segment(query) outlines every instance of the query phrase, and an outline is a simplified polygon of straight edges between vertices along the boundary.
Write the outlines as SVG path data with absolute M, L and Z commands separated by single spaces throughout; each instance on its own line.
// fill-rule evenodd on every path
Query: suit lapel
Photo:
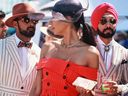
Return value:
M 117 68 L 118 66 L 116 65 L 118 65 L 120 60 L 121 52 L 119 49 L 119 47 L 117 47 L 117 45 L 115 41 L 114 42 L 114 43 L 112 47 L 113 48 L 112 51 L 113 49 L 112 56 L 112 62 L 109 70 L 106 76 L 107 77 L 111 77 Z
M 99 60 L 100 64 L 99 67 L 100 73 L 104 76 L 105 76 L 107 72 L 105 66 L 102 55 L 100 51 L 102 49 L 98 48 L 98 46 L 97 47 L 98 51 L 99 49 L 100 55 Z M 98 43 L 96 44 L 98 45 Z
M 7 43 L 6 41 L 7 47 L 7 52 L 8 50 L 10 57 L 11 55 L 12 61 L 13 61 L 15 65 L 17 70 L 19 70 L 17 72 L 19 73 L 16 73 L 20 75 L 18 75 L 20 79 L 22 82 L 26 79 L 27 79 L 27 78 L 33 70 L 33 69 L 38 61 L 39 61 L 40 52 L 40 48 L 38 47 L 34 44 L 33 45 L 31 49 L 29 49 L 29 58 L 28 56 L 29 60 L 28 58 L 29 62 L 28 61 L 29 65 L 28 63 L 29 66 L 25 75 L 22 77 L 21 72 L 20 68 L 21 70 L 21 62 L 19 54 L 17 50 L 18 50 L 16 43 L 15 36 L 9 36 L 11 37 L 7 38 Z
M 21 63 L 19 55 L 17 49 L 18 51 L 15 39 L 15 38 L 14 34 L 12 37 L 11 35 L 8 39 L 7 37 L 7 43 L 6 41 L 7 46 L 7 50 L 12 59 L 12 60 L 14 63 L 17 69 L 17 71 L 19 75 L 19 76 L 21 79 L 22 80 L 20 69 L 20 65 Z
M 100 57 L 100 61 L 99 59 L 100 64 L 99 69 L 102 75 L 105 76 L 107 73 L 104 62 L 103 63 L 103 59 L 101 55 Z
M 119 51 L 119 48 L 117 46 L 116 42 L 113 39 L 112 50 L 113 52 L 112 52 L 112 62 L 111 65 L 108 71 L 106 70 L 106 67 L 103 61 L 103 58 L 102 55 L 100 56 L 100 66 L 99 67 L 100 72 L 102 74 L 102 76 L 106 76 L 107 78 L 110 77 L 114 72 L 116 69 L 117 66 L 116 66 L 118 64 L 119 61 L 118 60 L 121 60 L 119 59 L 121 55 L 120 56 L 121 52 Z M 98 50 L 102 50 L 102 49 L 98 48 L 99 45 L 98 45 L 98 43 L 97 44 L 98 45 L 97 48 L 98 48 Z M 100 53 L 101 54 L 101 53 Z

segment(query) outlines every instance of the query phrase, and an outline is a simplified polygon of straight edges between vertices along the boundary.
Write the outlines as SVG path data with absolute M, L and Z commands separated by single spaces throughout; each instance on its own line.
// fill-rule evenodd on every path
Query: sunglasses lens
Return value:
M 36 24 L 38 23 L 38 20 L 32 20 L 33 23 Z
M 25 23 L 29 23 L 30 21 L 31 20 L 27 17 L 23 17 Z
M 116 19 L 110 19 L 110 23 L 112 24 L 116 24 Z
M 106 24 L 107 22 L 108 21 L 104 18 L 102 18 L 100 22 L 102 25 Z

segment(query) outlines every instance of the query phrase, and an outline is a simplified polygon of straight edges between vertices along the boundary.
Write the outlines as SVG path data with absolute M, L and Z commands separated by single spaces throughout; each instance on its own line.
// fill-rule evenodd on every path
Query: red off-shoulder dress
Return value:
M 43 69 L 42 72 L 43 79 L 42 80 L 42 91 L 41 96 L 78 96 L 79 93 L 76 90 L 75 86 L 72 85 L 73 81 L 78 77 L 80 76 L 83 77 L 93 80 L 96 80 L 97 76 L 97 69 L 91 68 L 86 67 L 75 64 L 74 63 L 69 61 L 65 61 L 61 59 L 51 58 L 44 58 L 42 59 L 41 59 L 39 63 L 37 65 L 37 70 L 42 69 Z

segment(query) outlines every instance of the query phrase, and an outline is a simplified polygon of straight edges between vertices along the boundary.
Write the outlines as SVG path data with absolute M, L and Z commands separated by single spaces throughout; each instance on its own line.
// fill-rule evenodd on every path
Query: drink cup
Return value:
M 110 90 L 108 82 L 112 81 L 110 80 L 112 79 L 104 78 L 102 82 L 102 84 L 101 88 L 103 93 L 109 93 Z

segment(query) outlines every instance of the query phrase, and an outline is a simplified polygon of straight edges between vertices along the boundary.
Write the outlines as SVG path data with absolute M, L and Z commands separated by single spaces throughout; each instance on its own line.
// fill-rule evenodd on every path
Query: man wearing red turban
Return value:
M 98 82 L 96 90 L 96 96 L 121 96 L 128 96 L 128 75 L 128 66 L 127 62 L 128 56 L 128 52 L 124 47 L 120 45 L 115 41 L 113 37 L 116 31 L 116 29 L 118 18 L 118 14 L 113 5 L 112 5 L 108 3 L 103 3 L 101 4 L 95 8 L 92 14 L 91 19 L 92 26 L 98 34 L 96 38 L 97 43 L 97 47 L 100 52 L 101 56 L 100 64 L 99 67 Z
M 94 11 L 93 12 L 92 16 L 91 17 L 91 22 L 94 29 L 97 30 L 99 22 L 102 17 L 105 13 L 109 13 L 113 15 L 115 17 L 116 21 L 118 21 L 118 14 L 113 5 L 112 5 L 108 3 L 104 3 L 96 7 Z M 116 22 L 116 23 L 117 23 L 118 22 Z

